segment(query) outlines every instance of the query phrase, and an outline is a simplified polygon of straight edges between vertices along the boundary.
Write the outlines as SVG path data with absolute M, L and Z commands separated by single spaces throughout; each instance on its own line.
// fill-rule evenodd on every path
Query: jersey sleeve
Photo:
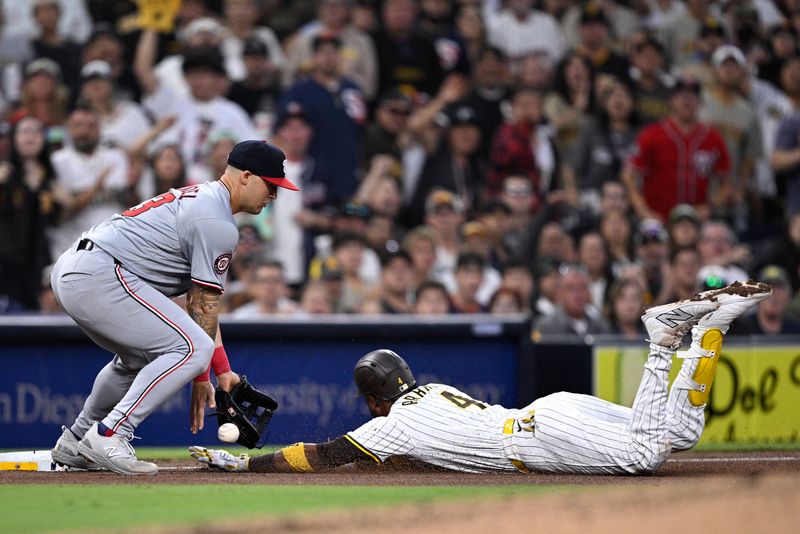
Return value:
M 199 285 L 216 291 L 223 292 L 225 279 L 238 239 L 238 232 L 232 223 L 217 219 L 198 219 L 189 224 L 182 234 L 184 248 L 191 267 L 191 281 Z
M 363 453 L 377 462 L 381 463 L 391 456 L 407 454 L 411 452 L 410 439 L 403 431 L 401 423 L 394 417 L 376 417 L 355 430 L 347 433 L 344 437 Z

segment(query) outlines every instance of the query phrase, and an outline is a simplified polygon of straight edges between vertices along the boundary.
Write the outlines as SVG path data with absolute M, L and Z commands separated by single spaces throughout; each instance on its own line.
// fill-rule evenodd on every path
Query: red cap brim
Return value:
M 274 177 L 269 177 L 261 176 L 262 179 L 279 187 L 280 187 L 295 191 L 301 190 L 294 184 L 286 178 Z

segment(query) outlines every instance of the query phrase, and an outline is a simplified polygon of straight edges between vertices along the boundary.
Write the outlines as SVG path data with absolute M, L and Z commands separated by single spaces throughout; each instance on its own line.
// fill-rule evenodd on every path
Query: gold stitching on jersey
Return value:
M 343 436 L 352 444 L 363 453 L 375 461 L 376 463 L 381 464 L 382 462 L 377 456 L 361 445 L 355 440 L 348 435 Z

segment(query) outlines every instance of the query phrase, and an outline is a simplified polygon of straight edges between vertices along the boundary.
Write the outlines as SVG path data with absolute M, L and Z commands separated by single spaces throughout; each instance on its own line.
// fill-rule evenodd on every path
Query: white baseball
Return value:
M 231 443 L 237 441 L 239 437 L 240 433 L 238 427 L 232 423 L 225 423 L 219 427 L 218 432 L 218 437 L 220 441 Z

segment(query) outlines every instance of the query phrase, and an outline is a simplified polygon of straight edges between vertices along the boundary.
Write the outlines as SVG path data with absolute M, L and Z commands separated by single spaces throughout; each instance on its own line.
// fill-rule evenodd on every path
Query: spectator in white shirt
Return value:
M 487 34 L 489 43 L 503 51 L 507 57 L 513 60 L 518 60 L 528 55 L 545 55 L 552 64 L 556 63 L 564 54 L 566 47 L 562 29 L 554 17 L 550 15 L 532 8 L 533 0 L 508 0 L 505 8 L 496 13 L 489 13 L 487 21 Z
M 85 108 L 78 108 L 70 114 L 67 123 L 70 144 L 52 154 L 52 162 L 59 185 L 72 196 L 72 203 L 64 221 L 51 233 L 51 252 L 55 258 L 65 250 L 85 231 L 131 205 L 133 199 L 129 197 L 128 160 L 124 150 L 100 146 L 100 120 L 95 112 Z
M 265 260 L 255 266 L 252 279 L 248 284 L 248 291 L 254 300 L 234 310 L 232 316 L 238 319 L 248 319 L 266 316 L 283 315 L 291 315 L 297 311 L 297 304 L 288 298 L 289 291 L 283 276 L 283 267 L 279 261 Z

